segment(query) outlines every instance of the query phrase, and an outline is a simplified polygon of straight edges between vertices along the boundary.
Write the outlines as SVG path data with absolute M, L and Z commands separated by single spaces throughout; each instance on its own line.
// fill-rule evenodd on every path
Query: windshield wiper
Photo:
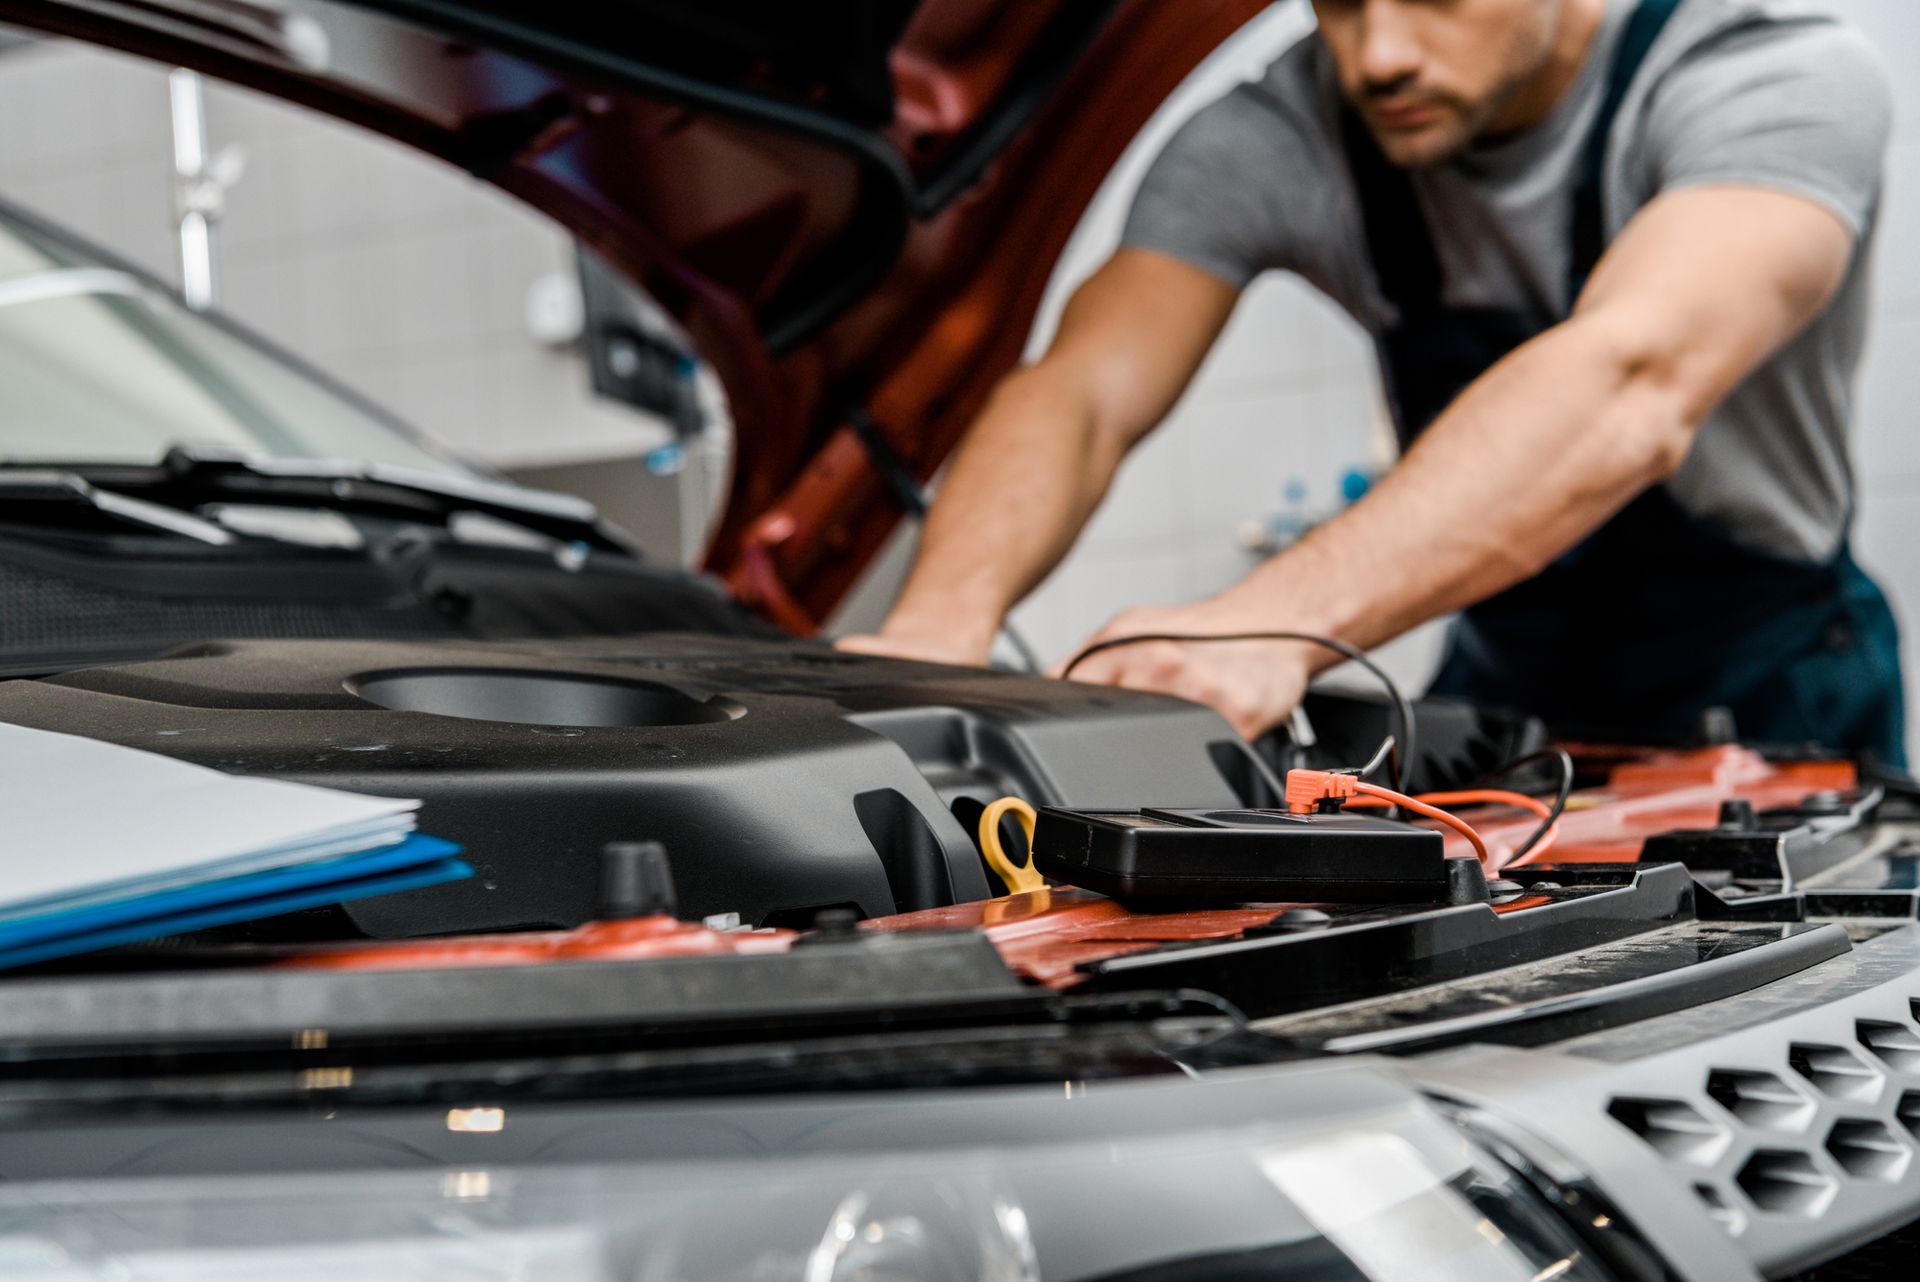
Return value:
M 0 501 L 47 501 L 90 508 L 104 516 L 147 529 L 164 532 L 215 546 L 234 544 L 235 535 L 215 524 L 188 513 L 98 487 L 81 476 L 62 470 L 0 468 Z
M 145 291 L 141 282 L 130 273 L 108 268 L 81 267 L 38 272 L 0 279 L 0 308 L 16 306 L 64 298 L 108 294 L 139 297 Z
M 174 447 L 155 465 L 103 464 L 31 465 L 24 472 L 0 459 L 0 484 L 22 475 L 69 476 L 94 490 L 105 484 L 122 496 L 131 494 L 178 515 L 213 502 L 278 503 L 444 524 L 457 512 L 478 512 L 565 542 L 634 556 L 637 551 L 600 518 L 592 504 L 573 496 L 527 489 L 504 482 L 462 477 L 376 463 L 314 459 L 275 459 L 223 455 Z M 226 535 L 226 531 L 187 515 L 187 519 Z

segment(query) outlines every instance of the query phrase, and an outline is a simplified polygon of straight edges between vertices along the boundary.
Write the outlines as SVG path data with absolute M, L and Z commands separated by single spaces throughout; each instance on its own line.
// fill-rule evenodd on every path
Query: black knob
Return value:
M 870 945 L 881 943 L 895 937 L 874 934 L 859 929 L 863 916 L 854 906 L 838 905 L 820 909 L 813 915 L 810 929 L 800 935 L 794 947 L 805 947 L 824 944 L 835 945 L 859 942 Z
M 1453 904 L 1489 903 L 1492 891 L 1484 870 L 1477 859 L 1463 859 L 1446 860 L 1449 884 L 1447 900 Z
M 1718 827 L 1734 831 L 1750 831 L 1759 827 L 1755 810 L 1750 800 L 1735 798 L 1722 802 L 1719 812 Z
M 603 849 L 598 914 L 600 920 L 618 920 L 657 915 L 675 915 L 677 908 L 677 896 L 665 848 L 660 842 L 649 841 L 634 843 L 610 843 Z
M 859 935 L 858 927 L 861 917 L 857 911 L 848 907 L 839 906 L 822 909 L 813 917 L 812 928 L 820 937 L 847 938 Z

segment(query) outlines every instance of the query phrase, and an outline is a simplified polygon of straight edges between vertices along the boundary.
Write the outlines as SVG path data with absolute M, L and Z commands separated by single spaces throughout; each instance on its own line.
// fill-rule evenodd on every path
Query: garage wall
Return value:
M 1902 622 L 1908 697 L 1910 758 L 1920 762 L 1920 74 L 1920 7 L 1907 0 L 1846 0 L 1837 7 L 1867 31 L 1892 73 L 1896 97 L 1896 124 L 1875 271 L 1874 329 L 1861 381 L 1855 435 L 1860 508 L 1855 544 L 1859 557 L 1891 593 Z

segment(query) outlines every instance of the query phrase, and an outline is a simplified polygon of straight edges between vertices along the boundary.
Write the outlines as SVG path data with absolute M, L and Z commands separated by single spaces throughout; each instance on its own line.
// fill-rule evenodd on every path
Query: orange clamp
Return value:
M 1355 775 L 1312 769 L 1294 769 L 1288 771 L 1286 778 L 1286 804 L 1290 813 L 1299 814 L 1313 813 L 1320 801 L 1327 799 L 1345 800 L 1354 797 L 1359 781 Z

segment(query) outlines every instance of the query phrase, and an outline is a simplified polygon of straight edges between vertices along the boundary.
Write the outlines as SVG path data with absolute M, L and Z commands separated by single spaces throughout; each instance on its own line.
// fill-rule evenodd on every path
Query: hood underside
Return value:
M 607 9 L 576 0 L 533 7 L 496 0 L 293 0 L 0 0 L 0 20 L 201 70 L 363 126 L 445 159 L 554 217 L 674 315 L 726 386 L 739 443 L 739 466 L 709 564 L 745 599 L 791 630 L 810 631 L 852 583 L 902 514 L 879 451 L 923 481 L 937 470 L 996 380 L 1017 361 L 1053 264 L 1109 169 L 1157 106 L 1201 59 L 1264 6 L 1262 0 L 922 0 L 796 6 L 756 0 L 644 1 Z

